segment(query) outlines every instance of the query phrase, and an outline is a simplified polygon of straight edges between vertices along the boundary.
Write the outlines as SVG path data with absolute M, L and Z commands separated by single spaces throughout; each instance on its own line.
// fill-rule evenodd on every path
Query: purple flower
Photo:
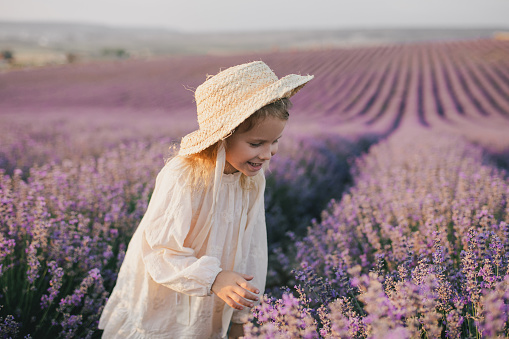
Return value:
M 53 301 L 56 297 L 60 291 L 60 287 L 62 286 L 62 282 L 64 274 L 63 268 L 57 266 L 57 264 L 54 260 L 48 263 L 49 272 L 51 275 L 50 286 L 47 291 L 50 293 L 41 296 L 41 308 L 44 309 L 48 307 Z
M 26 248 L 27 260 L 28 268 L 26 273 L 28 282 L 32 285 L 30 289 L 35 289 L 34 283 L 37 278 L 39 278 L 40 263 L 37 256 L 37 249 L 36 245 L 33 243 L 28 247 Z

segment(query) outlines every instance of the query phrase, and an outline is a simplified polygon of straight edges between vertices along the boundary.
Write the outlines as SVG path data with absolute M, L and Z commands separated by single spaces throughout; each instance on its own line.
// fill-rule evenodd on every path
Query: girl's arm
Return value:
M 155 282 L 182 293 L 195 296 L 204 296 L 211 295 L 211 287 L 217 275 L 221 270 L 219 258 L 211 256 L 204 256 L 197 258 L 193 249 L 185 246 L 184 242 L 190 230 L 193 213 L 191 189 L 185 185 L 185 171 L 174 162 L 166 165 L 157 176 L 155 188 L 146 213 L 142 221 L 142 254 L 147 271 Z

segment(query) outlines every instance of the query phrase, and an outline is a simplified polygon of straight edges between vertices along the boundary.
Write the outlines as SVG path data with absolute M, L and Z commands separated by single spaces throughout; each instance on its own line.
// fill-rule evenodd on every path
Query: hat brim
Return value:
M 315 77 L 312 75 L 303 76 L 294 74 L 291 74 L 284 77 L 255 93 L 247 99 L 240 103 L 231 110 L 229 114 L 222 115 L 228 117 L 228 121 L 223 121 L 216 130 L 205 129 L 200 129 L 190 133 L 182 138 L 180 146 L 179 155 L 183 156 L 197 153 L 203 150 L 229 135 L 231 131 L 237 127 L 256 111 L 264 106 L 283 98 L 289 98 L 296 94 L 307 82 Z

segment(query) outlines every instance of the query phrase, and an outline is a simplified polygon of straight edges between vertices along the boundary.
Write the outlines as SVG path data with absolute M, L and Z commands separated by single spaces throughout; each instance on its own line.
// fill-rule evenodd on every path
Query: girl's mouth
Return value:
M 248 164 L 252 167 L 253 167 L 254 170 L 258 170 L 262 167 L 262 163 L 257 163 L 249 162 L 248 160 Z

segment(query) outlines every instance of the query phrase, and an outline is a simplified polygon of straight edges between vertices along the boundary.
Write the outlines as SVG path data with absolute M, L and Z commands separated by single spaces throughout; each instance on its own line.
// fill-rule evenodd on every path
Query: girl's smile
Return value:
M 226 141 L 226 161 L 224 173 L 231 174 L 239 171 L 248 176 L 253 176 L 257 174 L 262 167 L 264 163 L 268 162 L 277 152 L 278 148 L 278 142 L 286 125 L 286 121 L 273 117 L 269 116 L 257 122 L 254 127 L 247 131 L 242 131 L 242 124 Z

